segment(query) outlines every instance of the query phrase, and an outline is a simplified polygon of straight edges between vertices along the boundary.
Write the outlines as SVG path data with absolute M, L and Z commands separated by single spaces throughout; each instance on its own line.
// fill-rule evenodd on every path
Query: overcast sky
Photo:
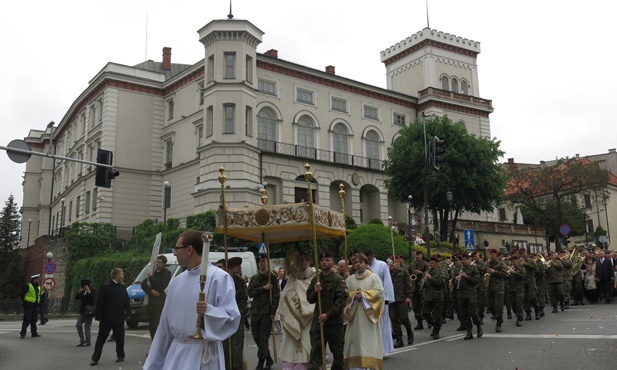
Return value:
M 617 102 L 617 74 L 614 67 L 617 4 L 607 0 L 568 1 L 544 0 L 507 2 L 491 0 L 429 0 L 430 28 L 482 42 L 478 65 L 481 98 L 492 100 L 495 111 L 490 115 L 492 136 L 501 141 L 505 156 L 519 162 L 535 163 L 566 156 L 600 154 L 617 147 L 614 106 Z M 12 139 L 23 139 L 31 128 L 43 130 L 49 121 L 60 122 L 73 102 L 87 86 L 88 82 L 108 61 L 133 66 L 147 59 L 161 61 L 162 47 L 172 47 L 172 62 L 193 64 L 204 58 L 204 50 L 196 31 L 213 19 L 227 18 L 229 0 L 188 1 L 184 0 L 34 0 L 6 2 L 0 14 L 1 49 L 0 54 L 0 145 L 6 146 Z M 425 0 L 346 1 L 232 0 L 235 19 L 248 19 L 265 33 L 257 52 L 278 49 L 279 58 L 321 70 L 327 65 L 335 65 L 337 75 L 385 88 L 385 68 L 380 61 L 380 52 L 425 27 L 427 23 Z M 0 206 L 12 193 L 21 207 L 24 164 L 15 164 L 0 152 Z

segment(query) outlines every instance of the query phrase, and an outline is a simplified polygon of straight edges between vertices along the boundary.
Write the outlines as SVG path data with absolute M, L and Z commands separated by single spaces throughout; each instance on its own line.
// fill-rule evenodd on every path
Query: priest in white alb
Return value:
M 384 312 L 380 320 L 382 331 L 383 354 L 385 355 L 394 351 L 391 323 L 388 304 L 390 302 L 394 302 L 394 289 L 388 264 L 386 262 L 376 259 L 373 250 L 366 250 L 364 253 L 368 260 L 368 268 L 379 277 L 382 283 L 384 291 L 385 305 Z
M 349 294 L 344 311 L 344 319 L 347 325 L 345 333 L 344 356 L 344 369 L 372 369 L 379 370 L 383 369 L 382 335 L 380 323 L 380 319 L 384 313 L 384 292 L 381 281 L 377 275 L 367 268 L 367 257 L 363 254 L 357 254 L 354 265 L 356 270 L 355 274 L 348 277 L 346 283 Z
M 191 230 L 181 233 L 174 250 L 179 265 L 188 268 L 169 283 L 167 298 L 162 313 L 160 322 L 145 363 L 143 369 L 148 370 L 171 370 L 184 369 L 217 370 L 226 368 L 221 342 L 236 332 L 241 320 L 241 316 L 236 303 L 234 282 L 228 273 L 206 262 L 202 263 L 203 244 L 200 231 Z M 198 301 L 200 289 L 200 276 L 203 268 L 207 267 L 205 290 L 206 300 L 202 302 Z M 205 329 L 200 331 L 204 339 L 194 339 L 198 315 L 203 315 Z

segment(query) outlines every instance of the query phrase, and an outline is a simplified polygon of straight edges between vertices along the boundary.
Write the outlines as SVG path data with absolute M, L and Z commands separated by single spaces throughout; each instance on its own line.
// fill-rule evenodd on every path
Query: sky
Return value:
M 516 162 L 533 163 L 557 158 L 600 154 L 617 147 L 617 128 L 613 106 L 617 101 L 617 74 L 614 70 L 617 3 L 605 0 L 562 1 L 428 0 L 430 28 L 481 42 L 481 51 L 477 59 L 480 97 L 492 100 L 494 111 L 490 116 L 492 137 L 501 141 L 501 148 L 505 153 L 502 163 L 513 157 Z M 24 139 L 31 128 L 43 130 L 50 121 L 60 122 L 71 105 L 92 79 L 108 62 L 135 65 L 147 59 L 162 61 L 162 47 L 172 47 L 172 63 L 194 64 L 204 58 L 204 50 L 196 32 L 211 20 L 226 18 L 229 11 L 229 0 L 188 1 L 184 0 L 59 0 L 53 1 L 31 0 L 6 2 L 0 15 L 0 72 L 0 145 L 5 146 L 13 139 Z M 249 20 L 265 33 L 257 52 L 278 49 L 278 58 L 320 70 L 329 65 L 335 65 L 337 75 L 386 88 L 385 67 L 380 61 L 380 52 L 427 26 L 426 0 L 383 0 L 376 2 L 351 0 L 305 1 L 281 0 L 233 0 L 233 18 Z M 22 201 L 22 180 L 25 164 L 14 164 L 5 153 L 0 153 L 0 206 L 13 194 L 19 207 Z

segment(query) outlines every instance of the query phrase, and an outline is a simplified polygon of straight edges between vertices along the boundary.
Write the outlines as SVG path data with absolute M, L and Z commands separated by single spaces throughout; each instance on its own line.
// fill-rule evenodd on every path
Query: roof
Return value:
M 151 60 L 148 60 L 133 66 L 135 68 L 149 71 L 159 73 L 165 74 L 166 80 L 192 67 L 192 65 L 188 64 L 171 63 L 171 69 L 167 70 L 163 69 L 163 62 L 155 62 Z

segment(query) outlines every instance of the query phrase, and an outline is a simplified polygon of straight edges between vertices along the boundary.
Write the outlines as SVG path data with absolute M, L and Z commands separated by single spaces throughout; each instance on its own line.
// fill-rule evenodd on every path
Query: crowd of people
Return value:
M 187 269 L 171 281 L 164 256 L 158 256 L 155 268 L 141 284 L 150 301 L 150 332 L 153 341 L 143 369 L 166 369 L 189 368 L 240 370 L 246 368 L 244 328 L 249 316 L 251 334 L 258 349 L 256 370 L 270 370 L 277 359 L 282 360 L 282 370 L 316 370 L 322 368 L 327 355 L 332 355 L 331 369 L 383 369 L 383 355 L 414 342 L 414 330 L 431 329 L 430 338 L 439 339 L 441 326 L 448 320 L 457 320 L 466 340 L 483 337 L 486 312 L 495 323 L 495 333 L 504 331 L 504 314 L 519 327 L 526 321 L 541 320 L 548 304 L 556 314 L 571 306 L 613 301 L 617 256 L 615 252 L 576 250 L 530 254 L 523 248 L 514 248 L 505 254 L 495 249 L 488 249 L 488 257 L 481 253 L 454 253 L 451 257 L 443 258 L 437 254 L 426 260 L 419 250 L 407 264 L 403 256 L 393 255 L 385 261 L 376 259 L 374 251 L 353 249 L 348 259 L 336 260 L 330 250 L 320 254 L 317 270 L 308 254 L 291 250 L 285 267 L 273 272 L 267 255 L 257 255 L 259 271 L 247 282 L 241 275 L 242 258 L 237 257 L 219 261 L 215 266 L 202 263 L 203 244 L 200 231 L 190 230 L 181 234 L 173 250 L 179 265 Z M 124 320 L 130 317 L 130 307 L 122 269 L 114 268 L 108 281 L 95 292 L 90 279 L 83 279 L 75 298 L 81 301 L 76 326 L 80 340 L 78 347 L 91 346 L 91 325 L 94 320 L 101 321 L 90 365 L 97 365 L 110 331 L 116 343 L 117 363 L 124 360 Z M 33 337 L 39 337 L 36 324 L 42 289 L 39 275 L 34 275 L 23 294 L 24 317 L 20 334 L 23 339 L 29 326 Z M 276 349 L 277 341 L 272 341 L 272 354 L 269 339 L 278 332 L 282 333 L 281 347 Z M 186 304 L 187 297 L 198 297 L 204 292 L 194 305 Z M 195 330 L 199 316 L 203 317 L 203 328 Z M 410 318 L 410 311 L 417 322 L 414 328 Z M 250 297 L 253 301 L 249 314 L 247 303 Z M 281 328 L 275 329 L 275 316 Z

